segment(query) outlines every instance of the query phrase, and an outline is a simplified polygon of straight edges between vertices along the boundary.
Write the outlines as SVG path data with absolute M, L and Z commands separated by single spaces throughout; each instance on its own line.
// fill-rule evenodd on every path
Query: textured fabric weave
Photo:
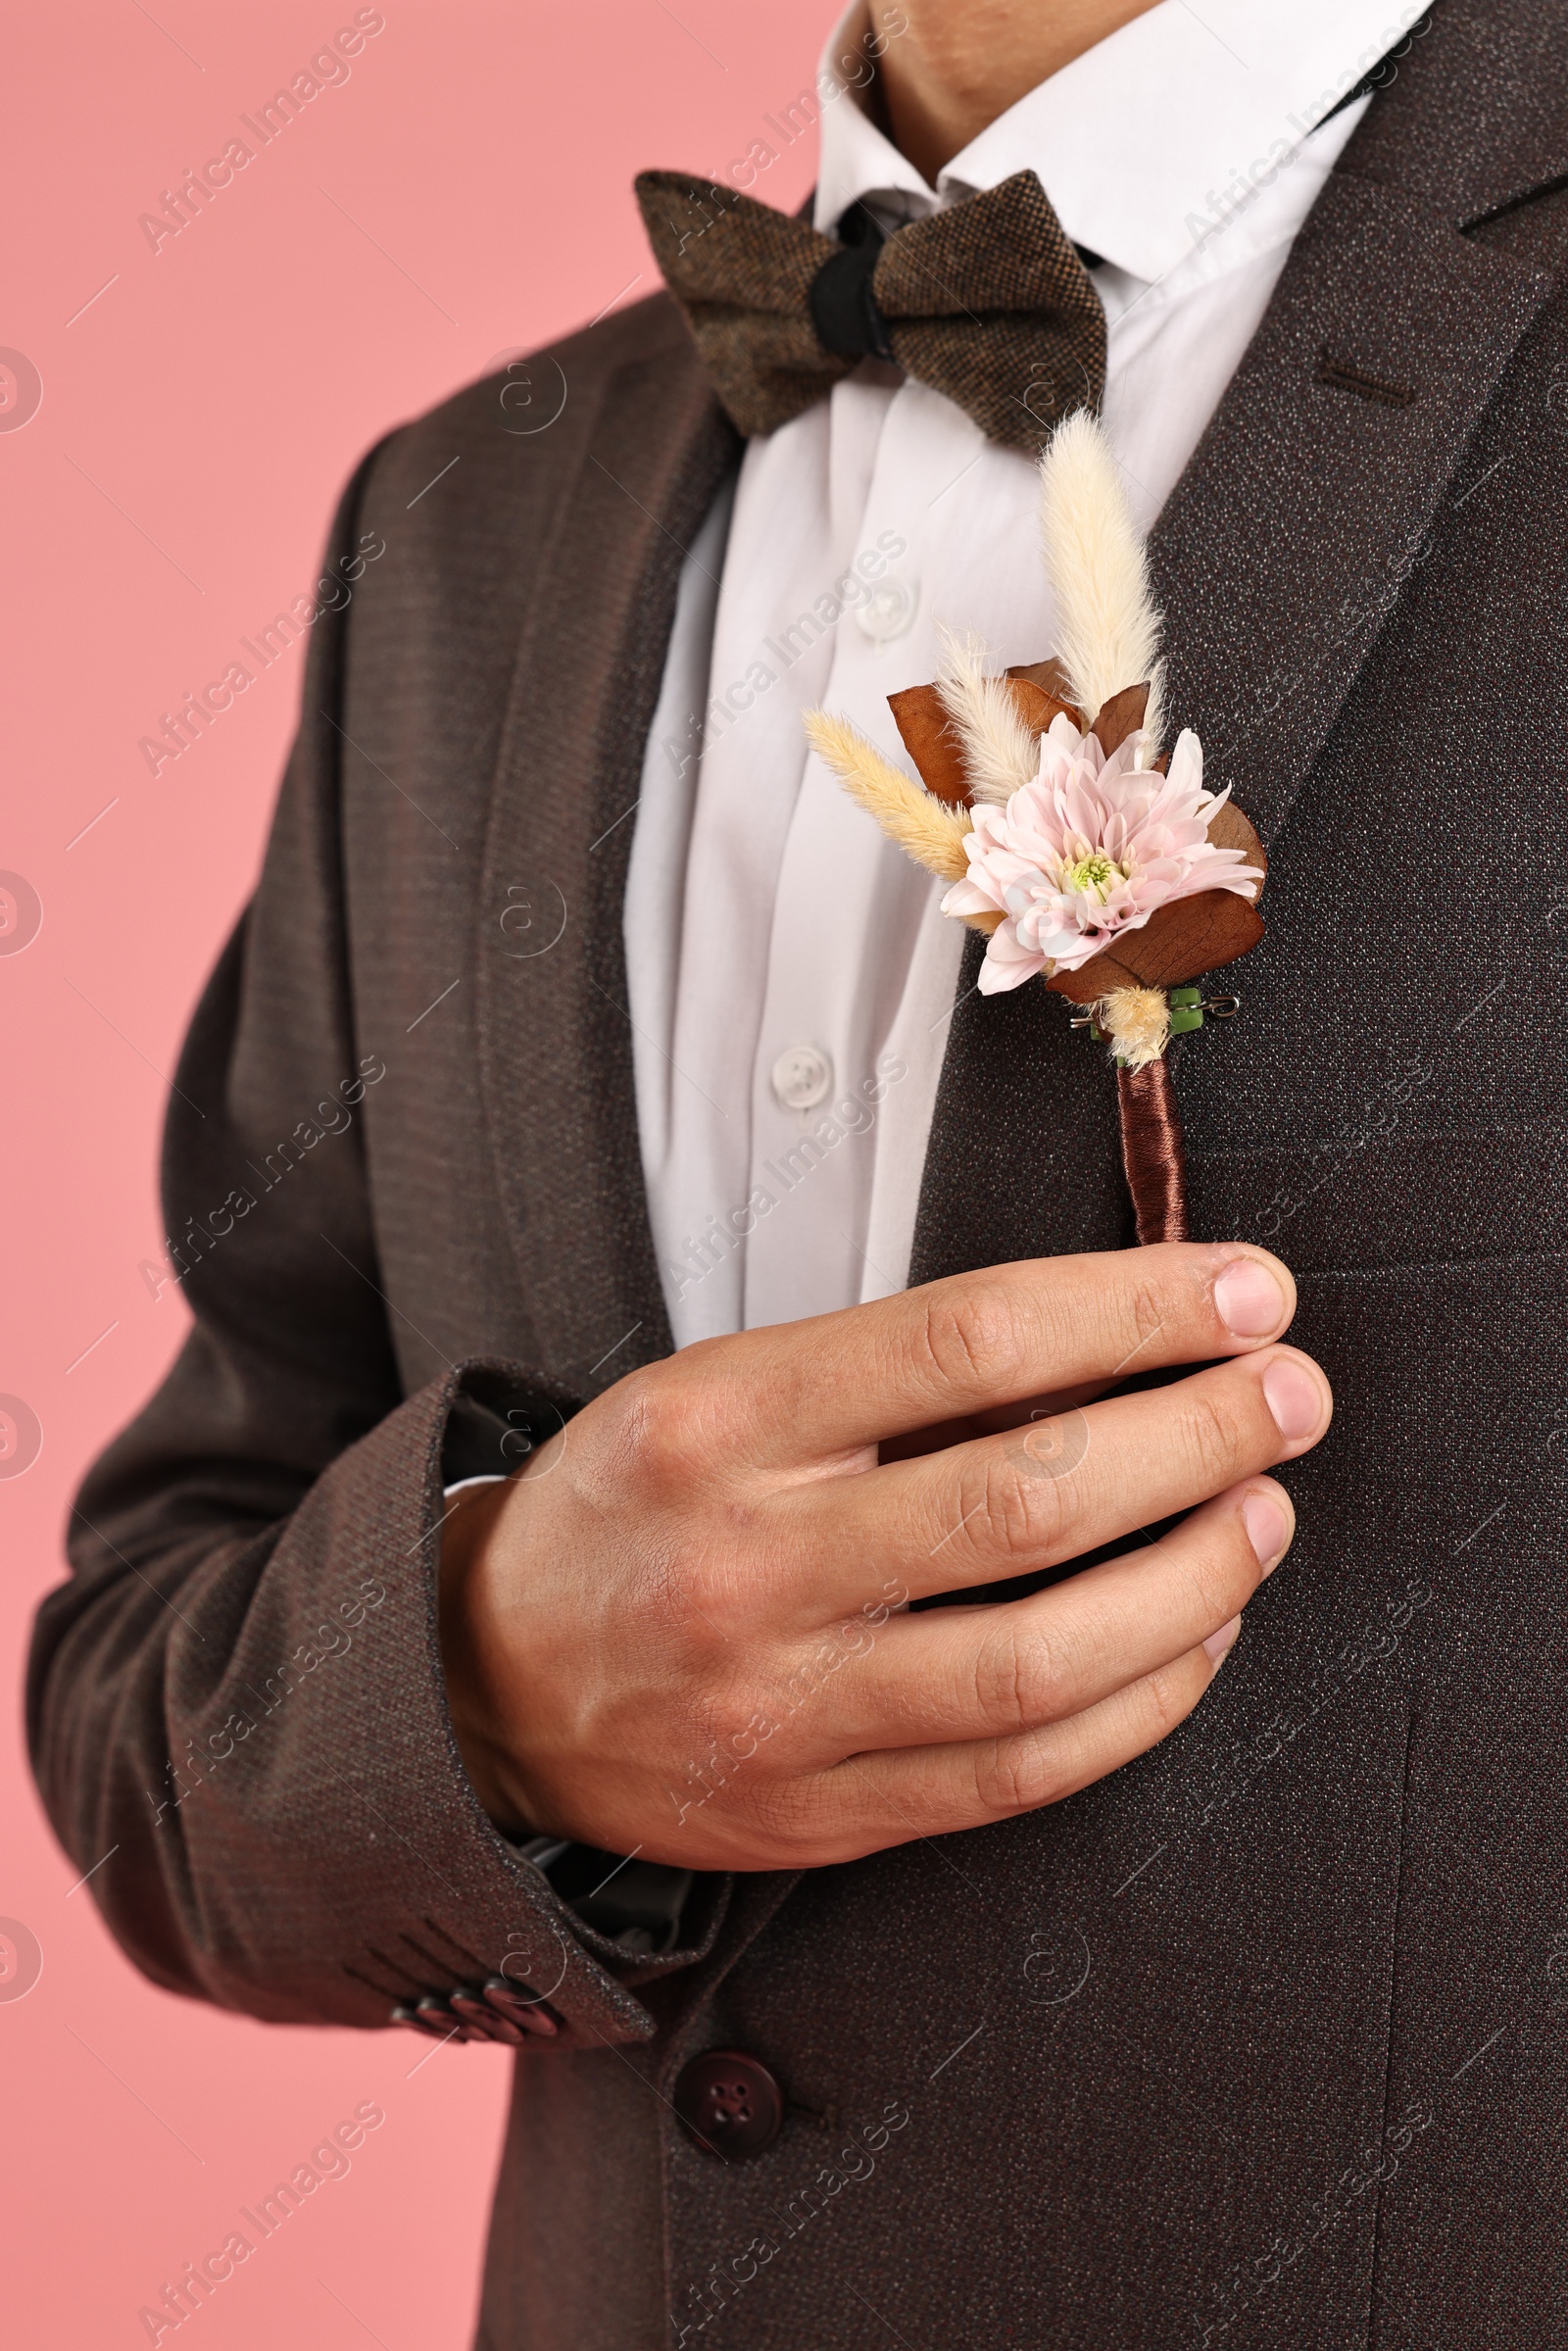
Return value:
M 521 1952 L 566 2022 L 560 2042 L 519 2052 L 480 2323 L 483 2351 L 859 2351 L 890 2340 L 941 2350 L 1559 2351 L 1568 2287 L 1563 1885 L 1568 1879 L 1568 1703 L 1562 1652 L 1568 1216 L 1560 744 L 1567 738 L 1568 11 L 1561 0 L 1440 0 L 1432 28 L 1368 116 L 1293 252 L 1268 317 L 1154 535 L 1176 718 L 1193 721 L 1270 844 L 1269 937 L 1247 964 L 1243 1016 L 1176 1047 L 1195 1232 L 1276 1247 L 1299 1280 L 1297 1338 L 1330 1372 L 1338 1409 L 1323 1445 L 1289 1471 L 1299 1532 L 1209 1695 L 1177 1734 L 1125 1770 L 1040 1814 L 790 1878 L 703 1879 L 681 1950 L 636 1962 L 584 1930 L 486 1822 L 464 1774 L 444 1703 L 432 1587 L 442 1444 L 456 1396 L 560 1413 L 670 1348 L 639 1172 L 619 916 L 641 747 L 657 700 L 680 560 L 739 452 L 670 303 L 642 304 L 546 354 L 570 390 L 556 427 L 516 436 L 495 378 L 392 436 L 352 484 L 333 552 L 379 528 L 388 554 L 313 632 L 303 724 L 254 906 L 205 997 L 179 1068 L 165 1169 L 168 1231 L 210 1234 L 184 1285 L 196 1328 L 164 1388 L 94 1471 L 74 1523 L 74 1575 L 41 1611 L 28 1696 L 32 1754 L 52 1819 L 115 1935 L 161 1984 L 278 2022 L 385 2027 L 395 2001 Z M 1107 1067 L 1044 989 L 977 1003 L 968 969 L 955 1009 L 916 1242 L 916 1277 L 1130 1239 Z M 755 2051 L 787 2087 L 784 2132 L 756 2164 L 715 2163 L 679 2133 L 669 2092 L 686 2057 L 722 2046 Z M 383 1067 L 344 1133 L 310 1128 L 312 1108 L 365 1062 Z M 1511 880 L 1478 922 L 1477 873 Z
M 1105 321 L 1099 295 L 1034 173 L 1025 171 L 939 215 L 894 231 L 878 254 L 870 287 L 899 366 L 965 410 L 992 441 L 1034 453 L 1062 416 L 1081 406 L 1098 410 L 1105 378 Z M 669 171 L 640 174 L 635 187 L 656 257 L 731 420 L 746 435 L 772 431 L 823 397 L 857 363 L 824 348 L 812 323 L 808 296 L 813 278 L 843 248 L 806 223 L 730 190 Z

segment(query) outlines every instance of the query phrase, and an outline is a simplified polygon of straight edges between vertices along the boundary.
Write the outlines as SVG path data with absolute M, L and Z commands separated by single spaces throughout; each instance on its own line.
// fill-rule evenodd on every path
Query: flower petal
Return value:
M 1208 837 L 1211 821 L 1230 796 L 1203 789 L 1201 742 L 1190 729 L 1179 735 L 1166 775 L 1136 763 L 1149 748 L 1146 735 L 1129 736 L 1107 759 L 1094 734 L 1084 734 L 1060 711 L 1041 738 L 1039 773 L 1015 790 L 1004 808 L 988 803 L 977 808 L 966 844 L 968 872 L 942 900 L 944 912 L 960 915 L 992 909 L 1007 914 L 990 942 L 980 984 L 987 994 L 1013 987 L 1049 960 L 1065 969 L 1079 968 L 1124 931 L 1142 927 L 1160 906 L 1210 889 L 1227 889 L 1254 899 L 1262 877 L 1238 849 L 1221 849 Z M 1112 870 L 1094 888 L 1075 886 L 1071 876 L 1091 856 L 1106 858 Z
M 1047 958 L 1043 954 L 1022 948 L 1013 935 L 1011 923 L 1003 923 L 992 936 L 980 971 L 978 983 L 980 993 L 989 995 L 1013 990 L 1043 969 Z

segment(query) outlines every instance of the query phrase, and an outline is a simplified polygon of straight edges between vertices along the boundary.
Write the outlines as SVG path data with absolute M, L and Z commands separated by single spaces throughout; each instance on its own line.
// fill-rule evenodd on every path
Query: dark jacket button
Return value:
M 496 2041 L 515 2045 L 522 2043 L 524 2035 L 520 2029 L 489 2004 L 479 1993 L 461 1986 L 449 1995 L 450 2005 L 457 2016 L 482 2035 Z
M 744 2160 L 760 2155 L 776 2140 L 783 2124 L 784 2096 L 777 2079 L 761 2061 L 740 2051 L 710 2051 L 689 2061 L 676 2078 L 672 2101 L 679 2119 L 694 2141 L 706 2151 L 728 2160 Z
M 554 2014 L 524 1985 L 499 1974 L 488 1977 L 483 1987 L 484 1998 L 498 2013 L 512 2024 L 540 2036 L 553 2037 L 557 2035 L 558 2025 Z
M 451 2030 L 451 2021 L 400 2002 L 391 2012 L 391 2022 L 416 2030 L 439 2039 L 445 2039 Z
M 453 2038 L 470 2040 L 482 2037 L 476 2029 L 457 2015 L 443 1996 L 426 1993 L 416 2003 L 415 2014 L 424 2029 L 440 2039 Z

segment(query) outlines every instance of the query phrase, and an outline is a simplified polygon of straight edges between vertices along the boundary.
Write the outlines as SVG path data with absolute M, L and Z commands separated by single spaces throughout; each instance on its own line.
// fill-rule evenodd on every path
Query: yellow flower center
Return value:
M 1126 878 L 1123 867 L 1103 852 L 1094 851 L 1066 866 L 1063 879 L 1067 889 L 1095 897 L 1101 905 L 1105 904 L 1115 885 Z

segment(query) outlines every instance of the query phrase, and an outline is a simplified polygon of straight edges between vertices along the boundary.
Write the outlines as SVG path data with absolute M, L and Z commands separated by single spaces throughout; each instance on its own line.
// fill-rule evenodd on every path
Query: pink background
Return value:
M 766 8 L 664 0 L 385 0 L 385 28 L 197 219 L 154 254 L 137 222 L 188 167 L 204 163 L 356 13 L 353 0 L 55 0 L 9 19 L 0 182 L 10 233 L 0 346 L 26 355 L 43 381 L 37 413 L 0 437 L 6 718 L 0 869 L 23 874 L 42 900 L 42 927 L 23 953 L 0 954 L 7 1131 L 1 1393 L 23 1397 L 42 1422 L 42 1451 L 24 1475 L 0 1479 L 0 1624 L 17 1703 L 6 1711 L 7 1827 L 0 1858 L 0 1917 L 22 1920 L 43 1947 L 42 1977 L 24 1999 L 0 2000 L 0 2111 L 6 2116 L 4 2339 L 86 2351 L 148 2340 L 137 2314 L 365 2099 L 384 2107 L 386 2123 L 188 2323 L 211 2351 L 383 2344 L 384 2351 L 442 2351 L 467 2344 L 510 2066 L 501 2053 L 382 2034 L 269 2030 L 158 1992 L 123 1962 L 46 1829 L 26 1775 L 19 1721 L 22 1662 L 31 1607 L 58 1577 L 67 1499 L 84 1464 L 157 1382 L 182 1335 L 183 1304 L 138 1270 L 162 1252 L 154 1175 L 166 1076 L 205 972 L 252 883 L 299 689 L 300 648 L 269 669 L 199 743 L 153 778 L 137 741 L 311 582 L 335 491 L 368 442 L 516 348 L 543 341 L 656 284 L 628 183 L 645 165 L 720 170 L 808 82 L 838 0 L 775 0 Z M 814 135 L 764 172 L 754 193 L 792 208 L 811 184 Z

